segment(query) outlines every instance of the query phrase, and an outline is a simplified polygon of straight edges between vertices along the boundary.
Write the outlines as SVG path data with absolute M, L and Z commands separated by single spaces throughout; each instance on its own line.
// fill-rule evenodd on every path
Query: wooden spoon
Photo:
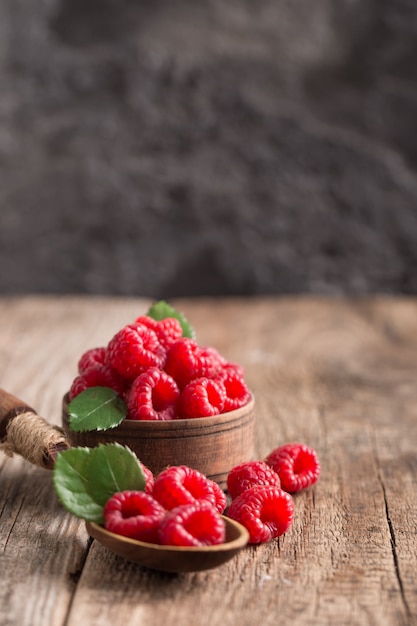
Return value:
M 103 527 L 93 522 L 86 522 L 86 528 L 90 535 L 113 552 L 131 561 L 152 569 L 169 572 L 190 572 L 211 569 L 221 565 L 236 555 L 240 550 L 246 546 L 249 540 L 249 533 L 241 524 L 229 518 L 223 516 L 226 526 L 226 541 L 220 545 L 201 547 L 187 547 L 165 546 L 138 541 L 110 532 Z

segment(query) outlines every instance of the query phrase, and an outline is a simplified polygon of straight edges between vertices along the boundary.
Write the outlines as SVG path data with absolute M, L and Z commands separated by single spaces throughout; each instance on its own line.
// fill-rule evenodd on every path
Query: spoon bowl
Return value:
M 249 540 L 249 533 L 241 524 L 229 518 L 223 516 L 226 526 L 226 539 L 224 543 L 218 545 L 199 547 L 185 547 L 158 545 L 135 540 L 110 532 L 100 525 L 93 522 L 86 522 L 86 527 L 89 535 L 114 553 L 148 568 L 168 572 L 195 572 L 214 568 L 223 564 L 236 555 L 240 550 L 246 546 Z

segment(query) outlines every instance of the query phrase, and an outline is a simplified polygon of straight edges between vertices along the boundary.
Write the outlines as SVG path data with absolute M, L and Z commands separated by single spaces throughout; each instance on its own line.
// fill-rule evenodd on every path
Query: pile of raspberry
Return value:
M 137 540 L 164 545 L 190 546 L 218 545 L 226 540 L 225 523 L 222 513 L 226 511 L 227 497 L 219 485 L 196 470 L 185 466 L 172 466 L 162 471 L 155 479 L 150 469 L 142 465 L 146 482 L 144 491 L 127 491 L 114 494 L 108 501 L 104 509 L 105 528 L 111 531 Z M 292 495 L 314 484 L 320 476 L 320 466 L 316 451 L 302 443 L 288 443 L 273 450 L 264 460 L 248 461 L 235 466 L 229 473 L 227 479 L 227 489 L 231 500 L 226 515 L 242 524 L 249 531 L 249 542 L 253 544 L 265 543 L 287 532 L 294 520 L 294 504 Z
M 127 403 L 127 420 L 168 420 L 182 418 L 206 417 L 225 413 L 246 405 L 250 399 L 250 392 L 245 382 L 243 369 L 239 365 L 229 362 L 214 348 L 200 346 L 194 339 L 183 336 L 183 330 L 178 319 L 169 317 L 158 321 L 144 314 L 131 324 L 124 326 L 109 342 L 107 346 L 90 349 L 80 359 L 78 365 L 78 376 L 73 380 L 69 393 L 70 400 L 89 387 L 103 386 L 112 388 Z
M 249 542 L 256 544 L 267 542 L 280 536 L 288 530 L 294 521 L 294 508 L 293 495 L 315 484 L 320 476 L 320 464 L 317 454 L 314 449 L 302 443 L 295 442 L 285 444 L 274 449 L 265 459 L 245 462 L 233 468 L 229 473 L 227 479 L 227 488 L 232 501 L 228 509 L 227 515 L 247 528 L 250 536 Z
M 145 491 L 127 491 L 116 493 L 108 500 L 104 508 L 105 528 L 112 532 L 138 540 L 150 543 L 164 545 L 198 547 L 224 543 L 226 537 L 225 522 L 222 514 L 226 506 L 226 496 L 217 483 L 209 479 L 201 473 L 187 466 L 172 466 L 162 471 L 155 479 L 148 467 L 142 465 L 146 481 Z

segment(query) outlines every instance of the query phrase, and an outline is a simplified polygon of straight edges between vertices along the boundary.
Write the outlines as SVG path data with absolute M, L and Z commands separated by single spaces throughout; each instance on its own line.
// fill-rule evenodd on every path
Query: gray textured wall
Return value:
M 0 292 L 76 292 L 130 294 L 161 297 L 202 294 L 417 292 L 417 2 L 413 0 L 195 0 L 0 0 Z

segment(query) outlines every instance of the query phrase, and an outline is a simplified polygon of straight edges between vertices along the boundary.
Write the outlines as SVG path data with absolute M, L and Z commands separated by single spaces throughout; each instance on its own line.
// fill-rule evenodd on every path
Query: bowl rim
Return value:
M 163 430 L 168 428 L 171 430 L 198 429 L 207 426 L 217 425 L 223 423 L 230 423 L 252 413 L 255 405 L 255 395 L 250 391 L 250 399 L 245 405 L 234 410 L 212 416 L 192 418 L 180 418 L 169 420 L 134 420 L 126 418 L 116 427 L 108 430 L 114 431 L 117 429 L 132 428 L 137 430 L 150 428 Z M 63 398 L 63 411 L 69 417 L 68 407 L 69 405 L 69 393 L 67 392 Z M 89 432 L 104 432 L 102 431 L 86 431 Z

